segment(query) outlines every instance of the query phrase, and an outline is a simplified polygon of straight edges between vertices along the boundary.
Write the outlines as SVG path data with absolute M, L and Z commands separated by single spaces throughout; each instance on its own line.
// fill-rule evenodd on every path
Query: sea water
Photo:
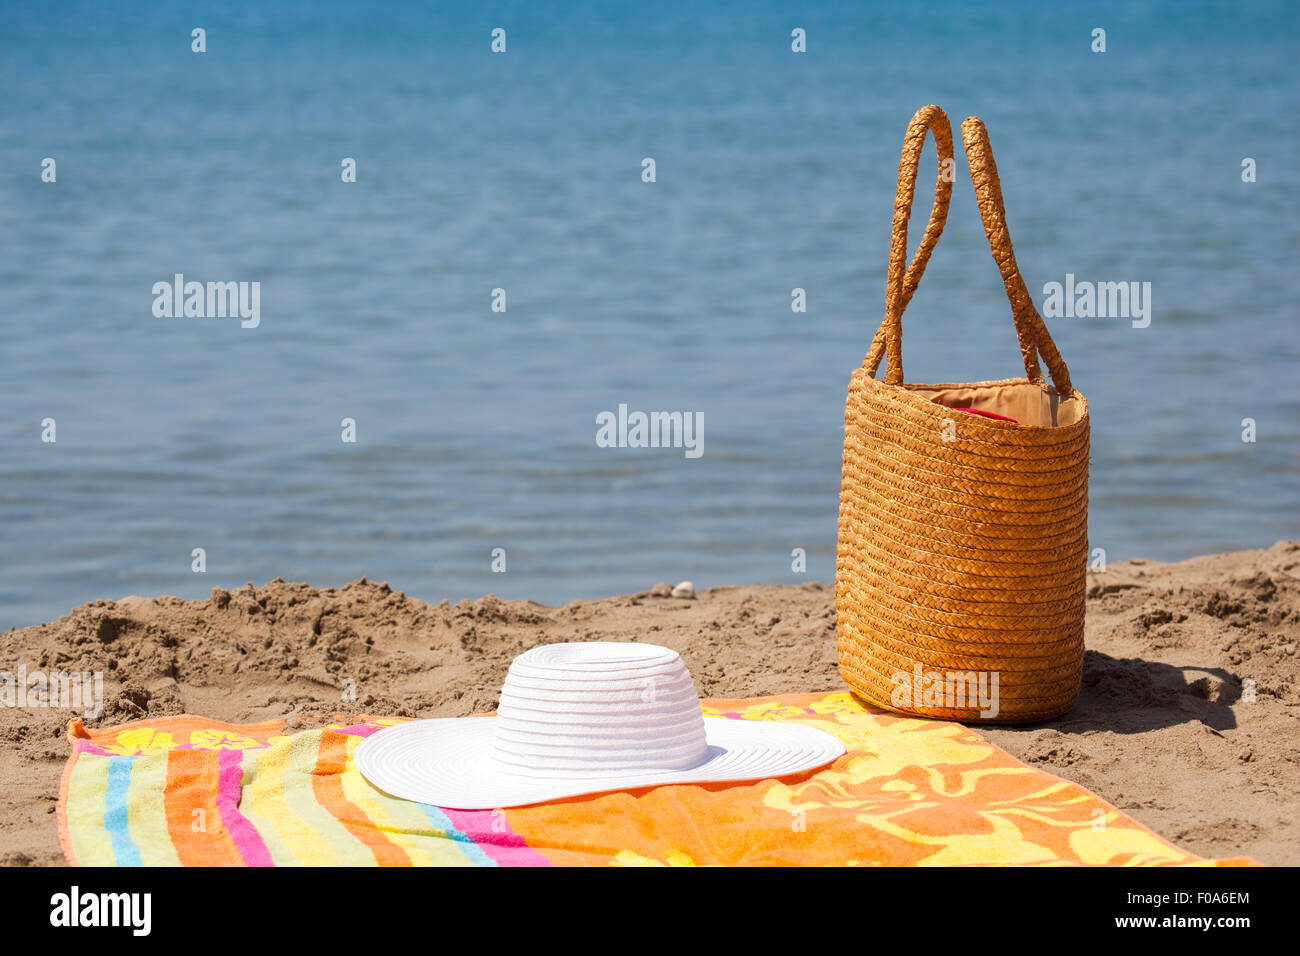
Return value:
M 1092 412 L 1091 546 L 1107 558 L 1178 559 L 1300 535 L 1296 193 L 1300 182 L 1296 16 L 1288 3 L 1014 4 L 545 3 L 478 5 L 260 2 L 188 8 L 125 3 L 6 3 L 0 37 L 5 106 L 0 112 L 0 627 L 35 623 L 97 598 L 166 593 L 190 597 L 275 576 L 333 586 L 365 575 L 431 601 L 486 593 L 558 603 L 691 579 L 698 586 L 833 579 L 845 387 L 881 319 L 899 149 L 911 113 L 928 102 L 985 119 L 998 160 L 1018 261 L 1040 307 L 1052 282 L 1138 283 L 1150 321 L 1058 311 L 1047 321 Z M 904 368 L 910 381 L 984 380 L 1021 373 L 1014 331 L 959 149 L 950 221 L 904 320 Z M 701 422 L 701 453 L 599 440 L 600 416 L 623 407 Z M 201 308 L 154 310 L 176 275 L 188 282 L 259 291 L 258 322 Z M 935 151 L 926 146 L 911 236 L 914 247 L 931 200 Z

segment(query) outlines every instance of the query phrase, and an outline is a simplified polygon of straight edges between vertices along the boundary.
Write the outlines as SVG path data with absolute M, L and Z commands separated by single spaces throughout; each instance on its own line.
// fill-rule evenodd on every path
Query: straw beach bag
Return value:
M 895 204 L 884 320 L 861 367 L 852 374 L 847 397 L 837 553 L 836 600 L 840 674 L 867 701 L 890 710 L 967 721 L 1025 722 L 1058 716 L 1072 707 L 1081 683 L 1087 542 L 1088 410 L 1028 293 L 1012 252 L 998 175 L 983 122 L 972 116 L 963 123 L 962 133 L 981 218 L 1008 295 L 1027 377 L 963 384 L 905 385 L 901 354 L 901 319 L 945 222 L 952 190 L 952 132 L 946 114 L 935 105 L 917 111 L 904 139 Z M 906 262 L 908 226 L 921 153 L 928 131 L 935 138 L 940 168 L 931 218 L 909 267 Z M 883 382 L 874 376 L 885 356 L 889 367 Z M 1044 382 L 1040 355 L 1055 387 Z

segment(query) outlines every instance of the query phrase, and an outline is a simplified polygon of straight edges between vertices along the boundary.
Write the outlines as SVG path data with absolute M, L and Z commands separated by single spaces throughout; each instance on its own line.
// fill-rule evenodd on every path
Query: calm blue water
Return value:
M 1055 319 L 1051 328 L 1093 413 L 1091 540 L 1109 556 L 1175 559 L 1300 535 L 1300 285 L 1298 21 L 1292 4 L 948 4 L 654 4 L 498 4 L 459 13 L 430 5 L 224 3 L 192 6 L 6 3 L 0 35 L 0 286 L 3 290 L 0 422 L 0 626 L 34 624 L 87 600 L 135 593 L 191 596 L 277 576 L 331 586 L 365 575 L 431 601 L 493 593 L 557 603 L 689 578 L 698 586 L 833 579 L 844 390 L 880 319 L 898 151 L 908 118 L 925 102 L 986 120 L 1000 165 L 1018 257 L 1033 293 L 1062 278 L 1152 282 L 1153 321 L 1145 330 L 1116 319 Z M 1021 371 L 1001 282 L 988 253 L 963 160 L 947 229 L 905 320 L 905 368 L 912 381 L 987 380 Z M 151 286 L 179 272 L 191 279 L 261 282 L 261 326 L 242 330 L 234 319 L 155 319 Z M 595 415 L 618 407 L 703 412 L 705 451 L 597 448 Z M 918 207 L 927 208 L 934 159 L 927 150 Z M 507 54 L 488 52 L 494 26 L 507 28 Z M 808 30 L 808 53 L 789 52 L 794 26 Z M 340 182 L 341 158 L 357 158 L 358 182 Z M 791 288 L 807 289 L 808 313 L 791 313 Z M 194 26 L 207 29 L 207 54 L 189 52 Z M 807 549 L 807 576 L 789 570 L 794 547 Z M 1108 53 L 1089 52 L 1095 26 L 1106 28 Z M 340 441 L 342 418 L 357 420 L 358 443 Z M 57 183 L 40 182 L 42 158 L 56 158 Z M 507 313 L 490 311 L 492 288 L 507 289 Z M 506 548 L 507 574 L 489 570 L 494 547 Z M 1256 159 L 1258 182 L 1241 182 L 1242 158 Z M 57 443 L 40 441 L 42 419 L 57 420 Z M 657 160 L 657 183 L 640 181 L 645 156 Z M 194 547 L 206 549 L 207 573 L 191 573 Z M 1245 417 L 1256 419 L 1258 441 L 1240 441 Z

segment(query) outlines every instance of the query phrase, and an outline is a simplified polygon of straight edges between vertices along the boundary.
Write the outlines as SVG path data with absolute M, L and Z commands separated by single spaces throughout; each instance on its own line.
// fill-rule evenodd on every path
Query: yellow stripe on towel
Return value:
M 180 860 L 170 836 L 165 805 L 165 790 L 167 782 L 168 758 L 166 752 L 138 758 L 134 762 L 127 794 L 128 824 L 131 839 L 140 853 L 140 864 L 147 866 L 180 866 Z
M 408 854 L 413 865 L 472 866 L 472 862 L 458 847 L 456 842 L 444 838 L 444 831 L 434 827 L 428 816 L 418 804 L 385 796 L 366 781 L 352 761 L 353 754 L 363 738 L 351 737 L 346 744 L 350 768 L 341 775 L 344 796 L 364 812 L 376 827 L 386 833 L 391 840 Z
M 108 785 L 108 773 L 109 759 L 102 758 L 82 761 L 76 774 L 71 776 L 66 807 L 67 825 L 71 846 L 77 863 L 86 866 L 110 866 L 116 863 L 109 834 L 104 823 Z
M 324 839 L 302 820 L 286 797 L 283 786 L 294 744 L 309 734 L 298 734 L 291 738 L 279 741 L 264 751 L 258 752 L 245 769 L 240 809 L 262 837 L 276 865 L 338 865 L 338 859 Z

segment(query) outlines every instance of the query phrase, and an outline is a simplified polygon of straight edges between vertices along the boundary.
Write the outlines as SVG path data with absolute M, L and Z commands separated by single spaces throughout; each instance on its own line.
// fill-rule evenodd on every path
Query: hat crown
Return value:
M 704 718 L 690 673 L 676 651 L 655 645 L 605 642 L 552 644 L 532 649 L 513 660 L 501 692 L 493 751 L 495 760 L 504 772 L 529 777 L 584 777 L 643 770 L 689 769 L 709 758 Z

